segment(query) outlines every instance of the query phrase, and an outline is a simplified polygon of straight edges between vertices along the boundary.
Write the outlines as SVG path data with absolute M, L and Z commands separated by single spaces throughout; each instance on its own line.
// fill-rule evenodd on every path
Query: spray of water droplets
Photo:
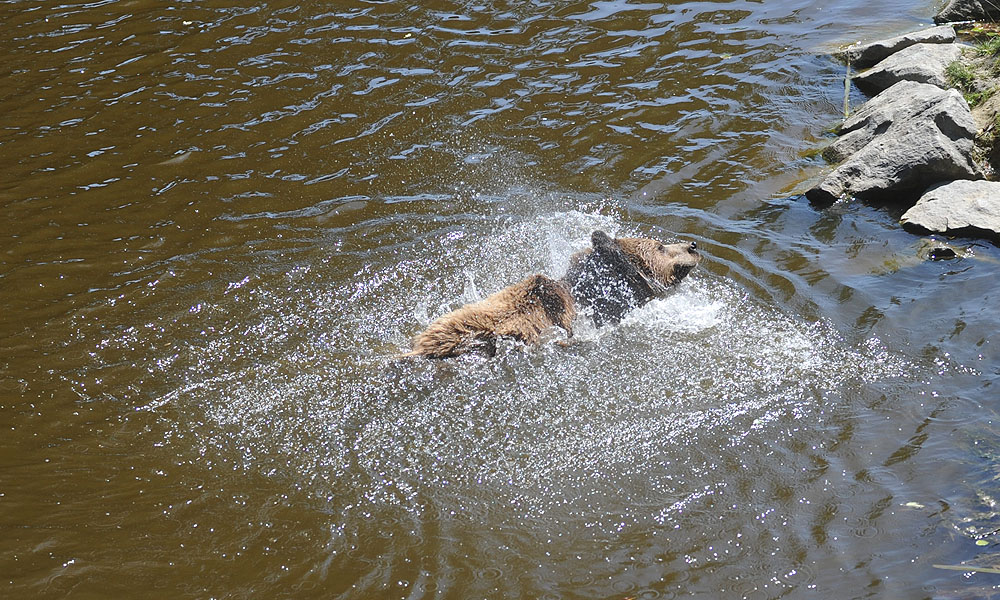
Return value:
M 241 468 L 289 478 L 323 502 L 347 514 L 381 508 L 417 513 L 423 510 L 491 510 L 511 518 L 619 513 L 632 520 L 664 520 L 712 483 L 713 455 L 770 434 L 771 425 L 806 419 L 846 382 L 869 382 L 903 374 L 908 367 L 873 343 L 850 348 L 828 323 L 804 321 L 754 297 L 736 283 L 700 267 L 672 293 L 630 314 L 621 324 L 597 330 L 581 319 L 573 345 L 526 348 L 515 342 L 502 343 L 496 359 L 473 355 L 444 361 L 394 359 L 411 337 L 437 316 L 536 272 L 561 275 L 572 253 L 587 246 L 590 232 L 599 227 L 617 235 L 643 235 L 608 216 L 571 211 L 523 220 L 495 219 L 485 235 L 455 228 L 427 237 L 404 253 L 377 257 L 352 276 L 333 285 L 302 283 L 294 301 L 282 289 L 288 282 L 247 281 L 243 286 L 264 326 L 255 337 L 230 333 L 201 349 L 215 364 L 202 380 L 178 386 L 147 406 L 184 405 L 174 426 L 194 440 L 201 453 Z M 216 346 L 241 347 L 241 353 L 269 357 L 249 364 L 227 364 Z M 309 333 L 293 338 L 295 328 Z

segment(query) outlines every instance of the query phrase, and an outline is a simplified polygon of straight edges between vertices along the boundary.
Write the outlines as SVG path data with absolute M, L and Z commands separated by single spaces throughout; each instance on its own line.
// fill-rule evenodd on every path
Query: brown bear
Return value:
M 658 240 L 646 238 L 612 238 L 602 231 L 595 231 L 591 237 L 592 247 L 571 256 L 569 270 L 563 279 L 555 280 L 543 275 L 535 275 L 505 288 L 481 301 L 466 305 L 439 318 L 414 339 L 412 351 L 402 356 L 422 356 L 432 358 L 448 358 L 479 349 L 494 356 L 498 337 L 510 337 L 527 344 L 539 344 L 543 330 L 553 326 L 562 327 L 570 338 L 578 307 L 586 310 L 598 327 L 608 323 L 616 323 L 630 310 L 640 307 L 678 283 L 697 265 L 701 257 L 694 242 L 665 245 Z
M 497 337 L 511 337 L 528 344 L 538 344 L 542 331 L 554 325 L 561 327 L 571 336 L 571 325 L 576 315 L 573 298 L 567 285 L 542 275 L 535 275 L 505 288 L 481 301 L 466 305 L 437 319 L 414 340 L 412 351 L 404 356 L 425 356 L 431 358 L 444 358 L 456 356 L 474 350 L 482 350 L 491 356 L 495 354 Z
M 592 248 L 575 254 L 570 258 L 570 267 L 564 279 L 578 305 L 590 309 L 590 316 L 598 327 L 608 323 L 617 323 L 629 311 L 644 305 L 657 296 L 661 296 L 672 286 L 676 285 L 697 265 L 701 258 L 695 242 L 666 245 L 656 239 L 642 238 L 612 238 L 602 231 L 592 233 Z

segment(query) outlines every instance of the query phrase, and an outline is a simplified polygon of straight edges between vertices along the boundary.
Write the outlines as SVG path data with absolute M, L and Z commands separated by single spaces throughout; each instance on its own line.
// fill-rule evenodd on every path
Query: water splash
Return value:
M 417 515 L 427 510 L 488 511 L 501 520 L 581 518 L 615 528 L 626 522 L 663 523 L 723 480 L 712 473 L 720 453 L 735 452 L 823 409 L 822 398 L 848 382 L 869 382 L 905 374 L 908 365 L 876 344 L 849 347 L 829 323 L 806 322 L 752 296 L 734 282 L 700 267 L 670 295 L 633 312 L 620 325 L 597 330 L 582 320 L 574 343 L 567 349 L 550 344 L 528 349 L 515 342 L 503 342 L 495 360 L 473 355 L 445 361 L 397 361 L 391 357 L 405 348 L 409 337 L 442 313 L 486 295 L 535 271 L 560 275 L 571 253 L 586 246 L 591 231 L 599 227 L 619 236 L 645 234 L 605 214 L 568 211 L 521 219 L 498 217 L 472 231 L 453 227 L 420 241 L 405 254 L 378 256 L 350 278 L 330 287 L 312 271 L 297 272 L 297 294 L 289 298 L 286 280 L 245 279 L 235 291 L 253 302 L 262 325 L 253 339 L 232 328 L 208 346 L 188 349 L 197 365 L 213 364 L 202 381 L 175 387 L 147 406 L 176 405 L 175 428 L 194 440 L 199 453 L 221 463 L 288 479 L 345 516 L 390 509 Z M 251 362 L 218 360 L 234 344 Z

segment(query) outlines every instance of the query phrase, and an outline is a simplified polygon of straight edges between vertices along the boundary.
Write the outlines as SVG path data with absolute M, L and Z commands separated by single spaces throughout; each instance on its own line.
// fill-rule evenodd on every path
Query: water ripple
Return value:
M 438 3 L 369 2 L 354 6 L 100 1 L 72 4 L 35 1 L 2 4 L 4 64 L 0 71 L 0 209 L 7 227 L 0 252 L 0 381 L 11 486 L 2 492 L 8 522 L 24 522 L 0 553 L 17 557 L 10 597 L 105 595 L 174 582 L 181 595 L 378 597 L 437 595 L 463 597 L 684 597 L 692 594 L 777 596 L 819 586 L 818 594 L 864 595 L 875 580 L 887 596 L 910 597 L 928 576 L 913 577 L 911 549 L 993 537 L 997 527 L 991 396 L 994 268 L 970 258 L 959 274 L 937 263 L 872 274 L 908 245 L 875 209 L 819 213 L 783 192 L 818 170 L 803 156 L 839 118 L 843 71 L 824 57 L 829 46 L 877 29 L 915 29 L 914 2 L 734 2 Z M 537 271 L 559 275 L 595 229 L 697 240 L 709 259 L 675 293 L 600 331 L 581 323 L 575 345 L 526 350 L 507 342 L 497 359 L 402 363 L 390 359 L 436 316 Z M 974 464 L 953 460 L 956 439 Z

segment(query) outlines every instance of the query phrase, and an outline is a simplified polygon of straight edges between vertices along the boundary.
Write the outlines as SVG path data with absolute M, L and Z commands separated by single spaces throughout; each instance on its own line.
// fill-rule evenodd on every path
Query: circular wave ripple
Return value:
M 346 523 L 379 509 L 402 510 L 417 518 L 425 511 L 490 513 L 492 522 L 533 518 L 555 523 L 572 518 L 608 528 L 639 522 L 662 523 L 712 487 L 727 484 L 715 468 L 728 456 L 737 462 L 746 444 L 759 444 L 791 427 L 805 426 L 845 382 L 865 383 L 901 375 L 909 368 L 903 359 L 887 353 L 876 341 L 850 348 L 829 323 L 804 321 L 753 296 L 735 282 L 698 268 L 670 295 L 635 312 L 617 326 L 596 330 L 583 323 L 569 349 L 552 344 L 526 349 L 513 341 L 502 345 L 496 359 L 468 356 L 446 361 L 394 360 L 409 338 L 441 313 L 485 296 L 535 270 L 558 274 L 595 227 L 621 235 L 637 233 L 608 216 L 568 211 L 517 221 L 497 217 L 490 236 L 466 236 L 458 229 L 421 239 L 417 248 L 391 250 L 327 289 L 324 278 L 308 272 L 246 282 L 240 289 L 259 311 L 257 332 L 223 332 L 217 343 L 191 349 L 187 361 L 218 364 L 221 346 L 255 361 L 224 361 L 206 378 L 170 390 L 142 408 L 171 405 L 177 413 L 172 426 L 211 460 L 291 480 L 345 518 Z M 289 277 L 305 279 L 289 294 Z

